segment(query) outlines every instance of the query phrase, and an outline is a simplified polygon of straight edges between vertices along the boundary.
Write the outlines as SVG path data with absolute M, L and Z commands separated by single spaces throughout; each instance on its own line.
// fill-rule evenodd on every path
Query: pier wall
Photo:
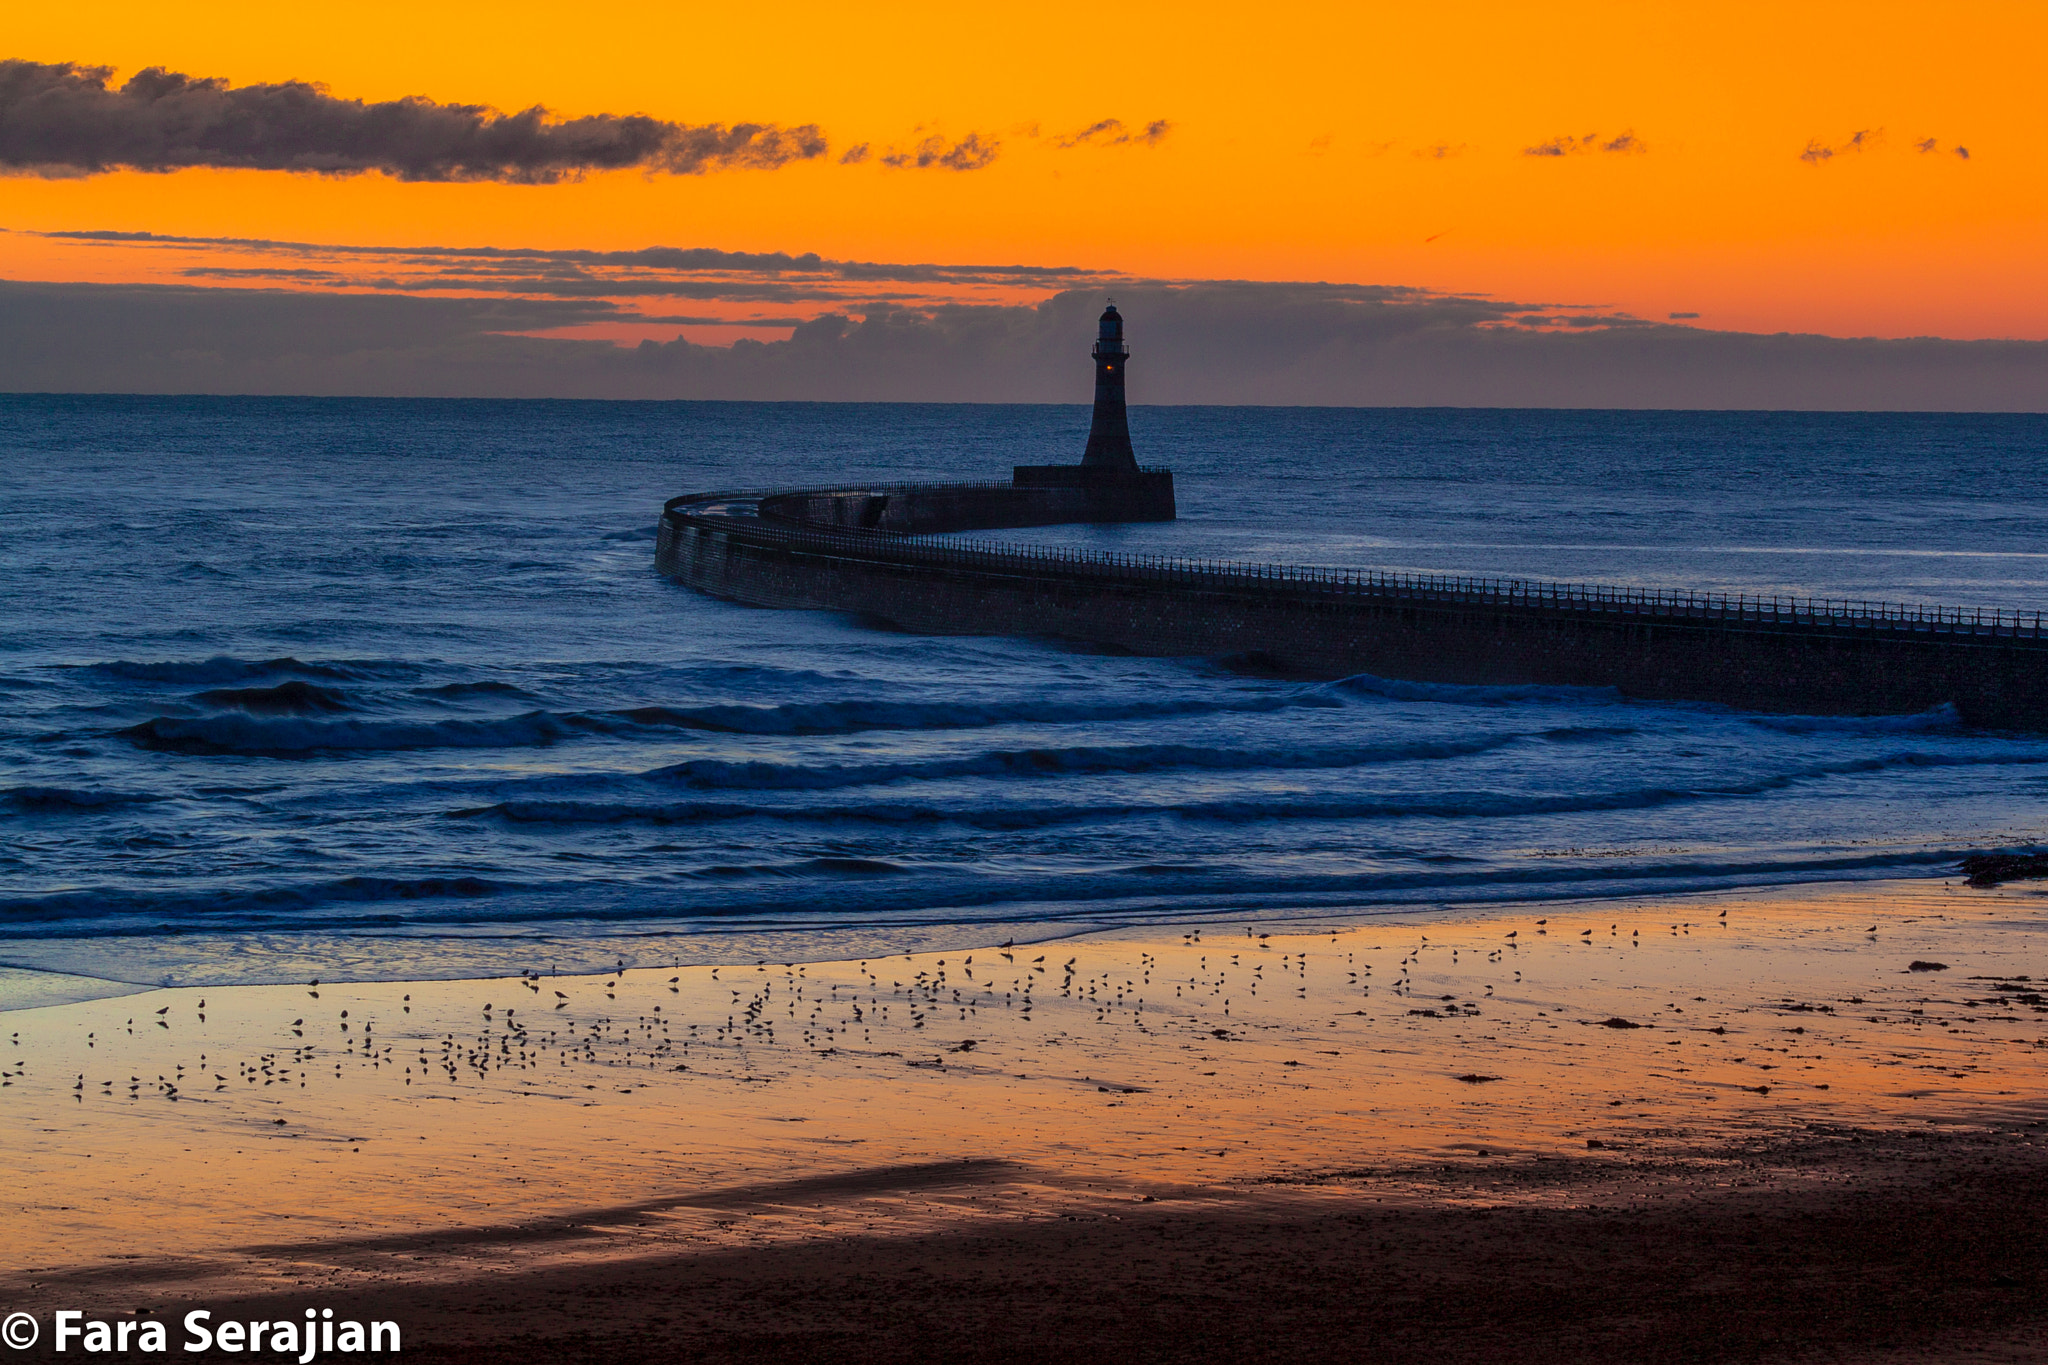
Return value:
M 2048 639 L 2009 614 L 1987 626 L 1959 618 L 1922 623 L 1787 616 L 1726 601 L 1698 606 L 1519 595 L 1512 590 L 1407 588 L 1352 576 L 1090 559 L 1011 548 L 979 549 L 828 526 L 693 513 L 686 498 L 664 514 L 657 554 L 662 573 L 709 593 L 756 606 L 849 611 L 908 631 L 1052 636 L 1158 656 L 1251 656 L 1316 677 L 1367 673 L 1393 679 L 1460 684 L 1540 684 L 1611 688 L 1635 698 L 1716 703 L 1754 711 L 1826 715 L 1905 714 L 1951 703 L 1971 725 L 2048 730 Z
M 760 517 L 785 524 L 856 530 L 875 530 L 909 535 L 1092 522 L 1170 521 L 1176 517 L 1172 479 L 1168 471 L 1146 471 L 1118 478 L 1081 478 L 1078 466 L 1024 466 L 1012 482 L 905 485 L 858 489 L 825 489 L 772 494 L 759 498 Z

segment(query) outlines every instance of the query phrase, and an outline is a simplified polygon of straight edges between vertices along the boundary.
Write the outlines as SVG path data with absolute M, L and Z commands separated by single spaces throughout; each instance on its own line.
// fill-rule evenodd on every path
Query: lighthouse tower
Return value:
M 1125 393 L 1125 369 L 1128 357 L 1121 316 L 1113 302 L 1102 312 L 1092 353 L 1095 388 L 1092 424 L 1082 460 L 1078 465 L 1017 465 L 1013 469 L 1012 487 L 1018 491 L 998 521 L 986 522 L 988 526 L 1019 526 L 1073 522 L 1172 521 L 1176 514 L 1173 477 L 1168 469 L 1141 469 L 1135 460 L 1128 428 Z
M 1095 380 L 1093 416 L 1090 433 L 1082 460 L 1082 468 L 1102 474 L 1136 474 L 1138 470 L 1129 434 L 1126 405 L 1125 372 L 1129 351 L 1123 336 L 1123 319 L 1112 301 L 1099 318 L 1098 338 L 1092 350 Z

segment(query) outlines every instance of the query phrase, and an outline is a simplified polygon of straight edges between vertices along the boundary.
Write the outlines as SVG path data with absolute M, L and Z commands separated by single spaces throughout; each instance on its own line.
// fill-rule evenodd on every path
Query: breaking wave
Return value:
M 1402 681 L 1359 673 L 1326 686 L 1339 693 L 1404 701 L 1419 701 L 1458 705 L 1500 707 L 1518 703 L 1547 702 L 1578 706 L 1623 704 L 1624 699 L 1617 689 L 1606 687 L 1581 687 L 1550 685 L 1467 685 Z
M 994 727 L 1011 724 L 1081 724 L 1219 714 L 1265 714 L 1296 708 L 1337 708 L 1345 703 L 1317 688 L 1290 695 L 1256 695 L 1228 698 L 1119 699 L 1096 702 L 1068 702 L 1048 698 L 996 703 L 853 700 L 767 705 L 720 704 L 691 707 L 650 706 L 618 711 L 616 715 L 637 724 L 763 736 L 825 736 L 881 730 L 939 730 Z
M 1842 717 L 1789 715 L 1759 715 L 1746 718 L 1750 724 L 1760 728 L 1794 734 L 1876 735 L 1951 732 L 1962 729 L 1961 717 L 1952 704 L 1946 703 L 1916 714 Z
M 1199 771 L 1222 772 L 1332 769 L 1475 756 L 1518 742 L 1522 737 L 1513 734 L 1375 746 L 1308 746 L 1296 749 L 1236 750 L 1187 745 L 1086 746 L 996 751 L 954 759 L 893 763 L 819 766 L 713 760 L 691 760 L 644 774 L 644 778 L 700 789 L 821 790 L 902 782 L 973 778 L 997 779 Z
M 195 699 L 210 706 L 237 709 L 255 714 L 276 715 L 313 715 L 338 713 L 353 709 L 345 693 L 299 679 L 293 679 L 270 687 L 212 689 L 198 694 Z
M 625 824 L 688 825 L 753 820 L 822 824 L 925 825 L 954 824 L 982 830 L 1022 830 L 1143 818 L 1234 824 L 1305 821 L 1379 821 L 1419 817 L 1446 820 L 1492 820 L 1526 816 L 1640 810 L 1690 803 L 1748 799 L 1827 778 L 1876 774 L 1891 769 L 2043 764 L 2048 755 L 1980 756 L 1904 753 L 1821 765 L 1735 782 L 1537 795 L 1499 790 L 1450 791 L 1401 797 L 1262 798 L 1033 804 L 1013 798 L 978 804 L 879 800 L 847 805 L 817 806 L 708 801 L 636 802 L 516 799 L 448 812 L 455 819 L 496 818 L 524 824 Z M 799 790 L 809 789 L 792 782 L 782 789 Z
M 87 921 L 112 917 L 155 916 L 172 918 L 174 927 L 196 920 L 229 917 L 246 926 L 273 920 L 290 923 L 296 911 L 323 904 L 484 898 L 523 888 L 481 877 L 459 875 L 411 878 L 355 876 L 302 884 L 200 893 L 173 891 L 150 893 L 128 889 L 84 890 L 0 899 L 0 925 L 17 926 L 38 922 Z
M 508 718 L 411 721 L 269 719 L 248 715 L 224 715 L 192 719 L 157 717 L 118 733 L 140 749 L 199 755 L 285 756 L 331 752 L 368 752 L 458 748 L 525 748 L 551 745 L 590 727 L 578 725 L 576 718 L 538 711 Z

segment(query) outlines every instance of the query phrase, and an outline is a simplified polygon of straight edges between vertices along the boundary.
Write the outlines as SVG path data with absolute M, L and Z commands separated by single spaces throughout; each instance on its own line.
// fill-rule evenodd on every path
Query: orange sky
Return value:
M 959 172 L 817 162 L 691 177 L 614 172 L 554 186 L 432 184 L 233 170 L 0 180 L 0 276 L 21 279 L 167 279 L 164 253 L 63 244 L 37 231 L 114 230 L 346 243 L 625 248 L 664 244 L 900 262 L 1033 262 L 1168 278 L 1322 279 L 1481 292 L 1519 300 L 1614 306 L 1650 318 L 1696 311 L 1701 326 L 1887 336 L 2048 337 L 2048 114 L 2038 96 L 2048 7 L 2012 4 L 1198 5 L 1037 6 L 580 4 L 149 5 L 110 1 L 13 12 L 0 56 L 178 70 L 243 83 L 305 78 L 365 100 L 416 94 L 514 109 L 541 102 L 562 115 L 641 112 L 685 122 L 818 123 L 834 145 L 907 146 L 928 131 L 998 138 L 1002 154 L 986 169 Z M 1058 148 L 1058 138 L 1106 117 L 1174 125 L 1158 146 Z M 1538 157 L 1523 150 L 1565 136 L 1610 144 L 1627 132 L 1641 150 Z M 1810 144 L 1843 149 L 1863 129 L 1875 136 L 1816 165 L 1799 157 Z

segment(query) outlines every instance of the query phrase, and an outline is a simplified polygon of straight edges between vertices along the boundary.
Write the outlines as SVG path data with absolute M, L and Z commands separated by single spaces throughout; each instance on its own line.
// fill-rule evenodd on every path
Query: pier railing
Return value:
M 707 514 L 691 507 L 768 495 L 720 494 L 673 498 L 665 512 L 681 522 L 754 542 L 813 552 L 979 572 L 1049 574 L 1083 579 L 1182 586 L 1207 591 L 1278 590 L 1299 596 L 1347 600 L 1376 599 L 1417 604 L 1497 606 L 1529 611 L 1630 616 L 1681 623 L 1711 620 L 1768 627 L 1835 628 L 1905 634 L 1964 635 L 2038 640 L 2045 638 L 2043 612 L 1845 599 L 1712 592 L 1447 575 L 1137 554 L 961 539 L 956 535 L 911 535 L 875 530 L 831 528 L 765 519 L 729 509 Z M 884 492 L 915 488 L 1012 487 L 1006 480 L 981 483 L 884 484 L 813 492 Z

